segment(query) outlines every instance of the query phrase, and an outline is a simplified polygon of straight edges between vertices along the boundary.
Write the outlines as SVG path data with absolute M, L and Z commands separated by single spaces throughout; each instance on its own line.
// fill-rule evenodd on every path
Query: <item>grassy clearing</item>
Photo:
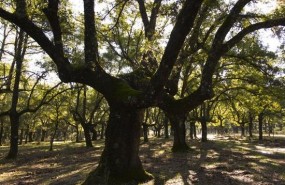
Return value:
M 187 153 L 171 153 L 172 140 L 152 138 L 149 143 L 141 145 L 141 160 L 146 170 L 154 175 L 155 179 L 142 185 L 182 184 L 217 185 L 225 184 L 238 185 L 242 184 L 247 185 L 253 184 L 266 185 L 278 185 L 285 184 L 285 138 L 271 140 L 267 139 L 263 143 L 259 143 L 255 140 L 246 140 L 235 138 L 230 138 L 220 137 L 206 143 L 201 143 L 198 141 L 189 141 L 192 150 Z M 48 152 L 48 143 L 34 144 L 21 145 L 19 158 L 15 161 L 5 160 L 0 160 L 0 184 L 6 185 L 17 184 L 52 184 L 50 185 L 63 184 L 68 185 L 79 184 L 84 180 L 89 171 L 97 166 L 103 147 L 103 141 L 96 141 L 93 148 L 85 148 L 83 143 L 57 142 L 54 146 L 54 151 Z M 8 147 L 0 147 L 0 156 L 2 159 L 8 150 Z

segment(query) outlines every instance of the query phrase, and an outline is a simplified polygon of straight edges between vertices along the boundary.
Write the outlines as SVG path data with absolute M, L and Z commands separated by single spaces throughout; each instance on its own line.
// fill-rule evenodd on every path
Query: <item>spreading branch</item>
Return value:
M 185 3 L 178 16 L 175 24 L 170 36 L 169 40 L 162 57 L 160 65 L 158 69 L 151 80 L 152 87 L 154 91 L 154 95 L 158 94 L 162 91 L 164 86 L 167 81 L 170 74 L 177 59 L 179 53 L 183 45 L 186 38 L 186 37 L 192 28 L 197 15 L 200 8 L 202 4 L 203 0 L 196 0 L 194 1 L 190 0 L 186 0 Z

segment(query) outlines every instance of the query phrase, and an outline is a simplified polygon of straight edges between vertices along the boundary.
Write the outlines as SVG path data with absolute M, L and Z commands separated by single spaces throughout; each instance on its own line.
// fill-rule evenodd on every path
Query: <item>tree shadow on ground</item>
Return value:
M 80 184 L 86 177 L 90 170 L 96 166 L 99 159 L 104 145 L 100 144 L 100 147 L 88 148 L 81 144 L 65 144 L 61 146 L 55 146 L 55 151 L 47 151 L 49 146 L 42 146 L 37 148 L 29 146 L 24 146 L 16 160 L 8 160 L 2 159 L 0 163 L 1 166 L 0 171 L 0 184 L 6 185 L 15 184 L 36 184 L 34 185 L 43 184 L 62 184 L 69 185 Z
M 148 153 L 148 156 L 144 155 L 146 162 L 145 166 L 148 171 L 154 174 L 155 178 L 154 182 L 152 184 L 158 185 L 167 184 L 182 184 L 186 185 L 191 184 L 199 184 L 203 185 L 208 184 L 214 185 L 229 184 L 238 185 L 242 184 L 247 185 L 255 183 L 260 184 L 282 184 L 284 180 L 282 176 L 282 171 L 285 172 L 285 166 L 278 162 L 272 163 L 271 159 L 283 160 L 285 155 L 281 153 L 278 155 L 261 154 L 252 149 L 255 145 L 244 143 L 247 148 L 240 149 L 239 146 L 243 146 L 243 143 L 228 140 L 222 141 L 210 141 L 206 143 L 202 143 L 195 141 L 191 143 L 192 150 L 187 153 L 172 154 L 169 148 L 171 147 L 171 141 L 158 141 L 157 145 L 150 148 L 151 144 L 148 146 L 146 145 L 143 153 Z
M 201 185 L 224 185 L 248 185 L 252 184 L 267 185 L 280 185 L 285 183 L 285 154 L 282 152 L 274 152 L 274 148 L 270 145 L 259 144 L 255 141 L 240 140 L 234 139 L 225 139 L 221 138 L 217 140 L 204 143 L 194 140 L 190 142 L 191 150 L 186 153 L 171 153 L 172 140 L 158 139 L 150 139 L 150 143 L 141 144 L 140 155 L 143 165 L 146 170 L 154 175 L 154 180 L 143 185 L 161 185 L 168 184 L 190 185 L 194 184 Z M 81 145 L 71 145 L 55 146 L 56 150 L 52 152 L 47 152 L 47 147 L 43 146 L 21 148 L 19 158 L 15 161 L 2 160 L 0 163 L 0 184 L 6 185 L 15 184 L 49 184 L 54 185 L 61 184 L 70 185 L 82 183 L 90 171 L 95 168 L 98 163 L 103 147 L 103 142 L 97 148 L 86 148 Z M 273 152 L 267 154 L 267 150 Z

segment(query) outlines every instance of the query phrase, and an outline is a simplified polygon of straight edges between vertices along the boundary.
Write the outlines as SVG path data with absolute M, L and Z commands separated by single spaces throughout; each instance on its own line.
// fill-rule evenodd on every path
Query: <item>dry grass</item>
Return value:
M 217 138 L 207 143 L 201 143 L 198 141 L 190 141 L 191 150 L 187 153 L 171 153 L 171 147 L 172 141 L 168 140 L 155 138 L 151 139 L 149 143 L 141 145 L 141 158 L 145 169 L 154 175 L 155 179 L 143 185 L 159 185 L 166 184 L 189 185 L 193 184 L 206 185 L 242 185 L 240 184 L 249 185 L 253 184 L 264 185 L 285 185 L 285 142 L 284 138 L 268 140 L 261 144 L 256 141 L 240 140 L 237 138 L 223 138 Z M 20 146 L 20 153 L 19 157 L 16 161 L 4 160 L 0 161 L 0 184 L 7 185 L 18 184 L 16 185 L 31 184 L 49 184 L 53 185 L 60 184 L 68 185 L 79 184 L 83 181 L 90 170 L 97 166 L 103 147 L 103 141 L 97 141 L 94 148 L 85 148 L 83 143 L 79 144 L 71 143 L 55 143 L 55 151 L 49 152 L 47 143 L 42 143 L 41 145 L 31 144 Z M 8 149 L 7 147 L 0 147 L 0 157 L 4 157 Z

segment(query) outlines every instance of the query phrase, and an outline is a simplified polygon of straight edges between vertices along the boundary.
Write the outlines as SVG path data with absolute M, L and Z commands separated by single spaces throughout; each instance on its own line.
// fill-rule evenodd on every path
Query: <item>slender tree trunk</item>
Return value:
M 192 141 L 195 137 L 196 139 L 196 132 L 195 121 L 190 121 L 190 138 Z
M 252 134 L 253 128 L 253 121 L 254 119 L 252 115 L 250 113 L 249 118 L 249 125 L 248 129 L 249 133 L 249 137 L 252 138 L 253 136 L 253 132 Z
M 223 126 L 223 119 L 219 119 L 220 123 L 219 128 L 219 134 L 222 135 L 223 135 L 223 129 L 224 131 Z
M 197 128 L 195 122 L 193 124 L 194 138 L 197 139 Z
M 143 128 L 143 132 L 144 142 L 148 142 L 149 141 L 148 138 L 148 127 L 146 123 L 144 123 L 142 124 Z
M 126 184 L 129 182 L 143 182 L 152 178 L 154 178 L 144 170 L 138 155 L 139 151 L 140 137 L 140 131 L 143 118 L 143 110 L 137 110 L 133 108 L 112 107 L 111 105 L 110 110 L 110 114 L 106 132 L 105 148 L 103 152 L 100 160 L 99 165 L 95 171 L 91 172 L 86 180 L 83 184 L 85 185 L 98 184 L 108 184 L 117 185 L 122 183 Z
M 173 141 L 172 151 L 175 152 L 184 152 L 189 150 L 189 146 L 186 143 L 186 136 L 185 119 L 185 115 L 172 115 L 168 114 L 168 117 L 170 121 L 171 125 L 173 129 L 174 143 Z
M 22 145 L 23 141 L 24 133 L 24 129 L 21 129 L 20 133 L 19 144 L 20 145 Z
M 55 124 L 54 132 L 51 136 L 50 141 L 50 146 L 49 151 L 53 151 L 53 147 L 54 139 L 57 133 L 59 123 L 57 120 Z
M 29 143 L 28 142 L 28 137 L 29 127 L 28 125 L 25 131 L 25 144 Z
M 161 137 L 161 128 L 157 128 L 157 136 L 158 138 Z
M 18 138 L 19 122 L 19 115 L 16 113 L 12 114 L 10 114 L 11 129 L 10 142 L 10 147 L 8 155 L 5 157 L 8 159 L 15 159 L 17 157 L 18 151 Z
M 1 122 L 0 129 L 0 146 L 2 146 L 3 142 L 4 128 L 4 124 L 3 119 L 2 121 L 0 117 L 0 124 Z
M 22 65 L 24 57 L 25 49 L 23 43 L 24 45 L 24 33 L 21 29 L 17 38 L 17 36 L 16 35 L 15 48 L 15 54 L 14 59 L 16 62 L 16 68 L 15 73 L 16 71 L 13 89 L 11 107 L 9 116 L 10 118 L 11 127 L 10 144 L 10 149 L 8 155 L 5 157 L 9 159 L 14 159 L 17 157 L 18 151 L 18 134 L 19 126 L 20 116 L 17 112 L 17 107 L 19 99 L 19 87 L 22 69 Z
M 245 137 L 245 123 L 243 121 L 241 124 L 240 122 L 241 135 L 241 137 Z
M 259 141 L 262 141 L 263 139 L 263 113 L 260 113 L 258 116 L 258 121 L 259 135 Z
M 207 140 L 207 131 L 208 133 L 207 128 L 207 121 L 206 120 L 202 118 L 201 123 L 202 138 L 201 141 L 203 142 L 207 142 L 208 138 Z
M 81 142 L 79 140 L 79 130 L 78 125 L 75 127 L 76 131 L 76 143 L 77 143 Z
M 168 128 L 169 130 L 168 125 L 168 119 L 166 115 L 163 121 L 164 125 L 164 135 L 167 140 L 169 137 L 169 132 Z

